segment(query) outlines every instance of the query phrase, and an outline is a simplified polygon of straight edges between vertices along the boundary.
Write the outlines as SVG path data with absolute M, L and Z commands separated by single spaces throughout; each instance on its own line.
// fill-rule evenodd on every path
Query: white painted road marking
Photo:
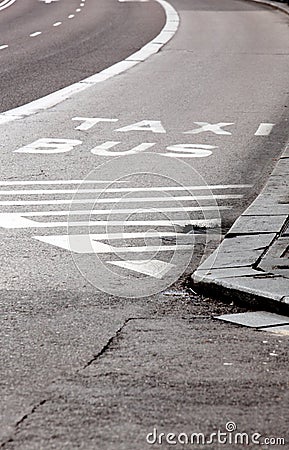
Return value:
M 13 4 L 14 4 L 16 0 L 5 0 L 1 2 L 0 5 L 0 11 L 5 9 L 5 8 L 9 7 Z
M 1 50 L 8 48 L 8 45 L 4 44 L 6 45 L 1 45 L 0 47 L 0 51 Z
M 208 228 L 212 228 L 219 225 L 219 219 L 205 220 L 201 219 L 191 220 L 186 219 L 156 220 L 123 220 L 119 221 L 95 220 L 74 222 L 70 221 L 56 222 L 39 222 L 26 218 L 26 214 L 28 216 L 32 213 L 0 213 L 0 227 L 9 229 L 26 228 L 42 228 L 77 227 L 115 226 L 166 226 L 171 227 L 176 225 L 185 226 L 187 225 Z
M 197 134 L 205 132 L 211 132 L 218 135 L 230 135 L 233 134 L 229 132 L 222 129 L 222 127 L 228 126 L 230 125 L 234 125 L 234 123 L 228 123 L 222 122 L 215 124 L 210 124 L 207 122 L 194 122 L 195 124 L 200 126 L 200 128 L 194 129 L 190 131 L 185 132 L 184 134 Z
M 255 136 L 266 136 L 270 135 L 271 132 L 274 126 L 274 124 L 270 123 L 261 123 L 257 130 L 255 134 Z
M 152 260 L 137 260 L 127 261 L 129 260 L 123 261 L 108 261 L 108 263 L 125 269 L 144 274 L 152 277 L 160 279 L 176 265 L 155 259 Z
M 144 187 L 108 188 L 104 190 L 99 188 L 95 189 L 62 189 L 52 190 L 48 189 L 38 190 L 18 190 L 0 191 L 0 195 L 39 195 L 62 194 L 90 193 L 119 193 L 146 192 L 163 192 L 186 191 L 211 190 L 223 189 L 227 189 L 244 188 L 252 187 L 252 185 L 202 185 L 204 186 L 198 185 L 200 186 L 170 186 Z
M 42 34 L 42 32 L 38 31 L 36 32 L 34 32 L 30 34 L 30 37 L 34 37 L 38 36 Z
M 133 54 L 122 62 L 114 64 L 113 66 L 83 80 L 32 102 L 17 108 L 5 112 L 0 115 L 0 124 L 6 123 L 29 116 L 43 110 L 47 109 L 56 105 L 78 93 L 98 83 L 108 79 L 115 75 L 125 71 L 146 59 L 158 51 L 165 43 L 158 44 L 158 36 L 147 44 L 139 51 Z M 166 22 L 160 34 L 167 30 L 172 26 L 176 26 L 174 33 L 176 32 L 179 21 L 179 17 L 177 12 L 166 0 L 156 0 L 164 9 L 166 17 Z M 166 43 L 172 38 L 172 34 L 168 34 Z
M 204 196 L 178 196 L 173 198 L 167 197 L 134 197 L 130 198 L 126 197 L 116 198 L 95 198 L 87 199 L 47 200 L 16 200 L 0 201 L 0 206 L 20 206 L 53 205 L 62 205 L 89 204 L 116 203 L 134 203 L 141 202 L 139 203 L 150 202 L 172 202 L 189 201 L 212 200 L 220 200 L 239 199 L 243 197 L 243 195 L 234 194 L 222 195 L 216 195 Z
M 34 180 L 26 181 L 11 180 L 0 182 L 0 197 L 9 196 L 10 200 L 1 200 L 0 206 L 67 205 L 68 209 L 60 210 L 51 210 L 0 212 L 0 227 L 17 230 L 45 230 L 44 235 L 32 236 L 36 241 L 78 254 L 91 254 L 102 255 L 103 263 L 117 266 L 123 270 L 130 270 L 148 276 L 160 279 L 176 265 L 154 258 L 158 253 L 171 257 L 171 252 L 191 252 L 196 238 L 203 238 L 203 234 L 198 234 L 198 228 L 214 231 L 220 226 L 220 218 L 201 219 L 198 214 L 195 218 L 186 215 L 190 213 L 231 209 L 230 205 L 218 206 L 216 200 L 232 200 L 241 198 L 242 194 L 225 193 L 208 195 L 209 190 L 245 189 L 250 185 L 222 185 L 130 187 L 122 184 L 128 181 L 122 180 L 116 182 L 119 186 L 108 187 L 114 181 L 106 180 Z M 60 229 L 67 229 L 71 227 L 82 229 L 88 228 L 99 233 L 85 234 L 62 234 Z M 111 209 L 98 209 L 98 205 L 123 204 L 130 204 L 133 208 Z M 111 255 L 119 255 L 133 254 L 137 259 L 126 261 L 111 259 Z M 76 194 L 92 194 L 92 198 L 52 198 L 56 195 L 69 196 Z M 126 215 L 123 220 L 110 220 L 109 214 Z M 149 218 L 132 220 L 131 214 L 135 215 L 149 214 Z M 117 197 L 95 198 L 96 194 L 106 194 L 115 193 Z M 181 233 L 176 226 L 192 228 L 189 233 Z M 157 219 L 159 214 L 173 213 L 174 217 Z M 80 204 L 81 210 L 68 210 L 74 204 Z M 189 206 L 174 206 L 179 202 L 190 202 Z M 203 206 L 193 202 L 215 201 Z M 17 196 L 30 196 L 28 200 L 17 200 Z M 137 196 L 121 197 L 122 194 L 133 194 L 142 193 Z M 120 245 L 111 245 L 110 240 L 121 241 Z M 141 258 L 147 254 L 154 254 L 153 259 Z M 91 204 L 93 209 L 81 207 L 85 204 Z M 167 245 L 164 239 L 172 238 L 172 242 Z M 41 196 L 53 196 L 42 201 Z M 49 234 L 54 229 L 59 229 L 56 234 Z M 145 243 L 131 241 L 143 239 Z M 173 207 L 164 207 L 163 202 Z M 143 202 L 149 206 L 144 209 Z M 97 220 L 98 216 L 103 216 L 101 220 Z M 75 183 L 81 188 L 74 188 Z M 123 241 L 129 239 L 129 244 Z M 103 255 L 109 255 L 109 260 Z M 25 188 L 32 185 L 32 189 Z M 161 207 L 156 206 L 159 201 Z M 165 195 L 160 197 L 160 192 Z M 98 186 L 104 184 L 103 188 Z
M 161 245 L 141 246 L 117 247 L 97 241 L 92 233 L 92 235 L 80 235 L 46 236 L 36 236 L 34 239 L 72 252 L 81 254 L 104 253 L 141 253 L 146 252 L 150 253 L 159 251 L 163 252 L 179 250 L 191 250 L 191 244 L 175 245 Z

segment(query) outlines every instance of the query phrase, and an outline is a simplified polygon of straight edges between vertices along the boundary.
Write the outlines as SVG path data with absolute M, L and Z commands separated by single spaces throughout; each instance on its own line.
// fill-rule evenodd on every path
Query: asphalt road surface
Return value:
M 122 3 L 115 0 L 86 0 L 82 2 L 77 0 L 18 0 L 0 12 L 0 60 L 1 92 L 0 113 L 60 89 L 108 67 L 132 54 L 155 36 L 163 25 L 165 17 L 162 8 L 154 2 L 147 4 L 137 2 L 129 3 Z
M 288 138 L 288 20 L 286 16 L 248 2 L 229 0 L 171 0 L 180 17 L 178 32 L 158 53 L 118 75 L 94 85 L 49 109 L 8 121 L 0 114 L 0 145 L 2 158 L 0 204 L 1 258 L 1 409 L 0 443 L 5 450 L 63 449 L 140 450 L 147 448 L 167 448 L 165 444 L 148 444 L 145 437 L 156 428 L 158 433 L 210 433 L 226 429 L 227 422 L 234 422 L 239 432 L 260 433 L 263 437 L 288 438 L 288 391 L 287 338 L 222 323 L 214 319 L 216 314 L 247 310 L 234 302 L 229 304 L 194 293 L 189 289 L 189 276 L 205 255 L 210 253 L 233 222 L 259 192 Z M 27 74 L 23 92 L 5 100 L 2 110 L 17 106 L 83 78 L 125 58 L 155 37 L 164 25 L 164 14 L 160 4 L 153 2 L 86 1 L 80 18 L 74 17 L 75 29 L 58 26 L 48 42 L 43 34 L 27 39 L 26 69 L 22 73 L 21 51 L 6 48 L 0 51 L 1 69 Z M 70 2 L 43 3 L 19 1 L 0 12 L 9 33 L 20 39 L 20 27 L 11 25 L 19 19 L 25 33 L 45 30 L 49 23 L 61 21 L 60 14 L 70 14 Z M 32 88 L 34 62 L 46 51 L 45 70 L 39 66 L 40 88 Z M 103 31 L 100 41 L 107 43 L 100 49 L 95 21 Z M 215 442 L 211 448 L 239 448 Z M 71 35 L 80 46 L 71 47 Z M 15 84 L 22 87 L 19 76 L 15 76 Z M 45 7 L 50 12 L 44 17 L 41 12 Z M 55 54 L 63 62 L 56 65 Z

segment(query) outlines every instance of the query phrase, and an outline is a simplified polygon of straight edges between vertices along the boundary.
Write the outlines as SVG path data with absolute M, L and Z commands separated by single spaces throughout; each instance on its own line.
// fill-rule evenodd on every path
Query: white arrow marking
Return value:
M 93 253 L 92 244 L 93 241 L 109 240 L 132 239 L 154 238 L 173 237 L 178 237 L 191 236 L 186 234 L 181 233 L 169 232 L 158 232 L 148 231 L 146 232 L 136 232 L 116 233 L 92 234 L 70 235 L 59 235 L 37 236 L 33 238 L 37 240 L 69 251 L 82 254 L 89 253 Z M 191 235 L 193 241 L 195 239 L 195 235 Z
M 113 226 L 164 226 L 173 227 L 177 225 L 182 226 L 188 225 L 209 228 L 217 227 L 221 224 L 219 219 L 203 220 L 202 219 L 190 220 L 175 219 L 171 220 L 130 220 L 126 221 L 122 220 L 118 221 L 96 220 L 73 222 L 69 222 L 65 221 L 61 222 L 39 222 L 26 218 L 24 213 L 0 213 L 0 227 L 17 229 L 18 228 L 41 228 L 74 227 Z M 31 215 L 27 213 L 26 216 Z M 33 214 L 37 216 L 37 213 Z
M 110 264 L 123 268 L 147 275 L 156 278 L 161 279 L 166 273 L 172 269 L 176 265 L 169 263 L 156 259 L 154 260 L 143 260 L 121 261 L 113 261 L 115 262 L 106 261 Z

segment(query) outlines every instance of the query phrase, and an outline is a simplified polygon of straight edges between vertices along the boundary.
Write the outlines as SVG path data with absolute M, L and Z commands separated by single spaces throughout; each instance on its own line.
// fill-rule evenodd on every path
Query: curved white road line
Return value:
M 158 52 L 175 34 L 179 26 L 179 16 L 176 10 L 165 0 L 155 0 L 165 9 L 166 18 L 166 22 L 160 34 L 138 51 L 127 58 L 98 73 L 48 95 L 20 107 L 12 109 L 0 114 L 0 125 L 35 114 L 39 112 L 55 106 L 56 105 L 78 93 L 100 82 L 104 81 L 122 73 L 134 66 L 144 61 L 152 55 Z
M 0 11 L 10 6 L 14 3 L 15 3 L 16 0 L 4 0 L 4 1 L 0 3 Z

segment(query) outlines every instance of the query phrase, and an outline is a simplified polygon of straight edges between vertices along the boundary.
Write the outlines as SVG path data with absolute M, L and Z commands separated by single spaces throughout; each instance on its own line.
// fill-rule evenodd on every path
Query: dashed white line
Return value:
M 63 22 L 57 22 L 52 25 L 55 27 L 60 26 L 62 23 Z
M 158 51 L 165 43 L 158 44 L 158 35 L 157 37 L 144 46 L 141 50 L 143 53 L 141 56 L 139 51 L 127 58 L 123 62 L 128 64 L 121 65 L 121 69 L 119 69 L 117 73 L 114 69 L 115 64 L 109 68 L 96 74 L 64 88 L 54 92 L 46 96 L 22 106 L 12 109 L 0 114 L 0 125 L 29 116 L 43 110 L 53 107 L 76 94 L 81 92 L 94 85 L 109 79 L 116 75 L 124 72 L 130 68 L 143 61 Z M 161 32 L 168 31 L 172 31 L 176 32 L 179 22 L 179 17 L 177 11 L 165 0 L 155 0 L 165 9 L 166 18 L 166 22 L 164 27 Z M 167 43 L 171 38 L 170 33 L 167 33 Z M 117 67 L 119 67 L 120 63 L 118 63 Z
M 81 12 L 81 8 L 77 8 L 76 11 L 77 12 Z
M 8 48 L 8 45 L 1 45 L 0 47 L 0 51 L 1 50 Z
M 68 16 L 68 19 L 71 19 L 75 17 L 75 16 L 76 15 L 72 14 Z
M 35 37 L 43 33 L 39 31 L 37 32 L 32 33 L 31 32 L 30 37 Z

